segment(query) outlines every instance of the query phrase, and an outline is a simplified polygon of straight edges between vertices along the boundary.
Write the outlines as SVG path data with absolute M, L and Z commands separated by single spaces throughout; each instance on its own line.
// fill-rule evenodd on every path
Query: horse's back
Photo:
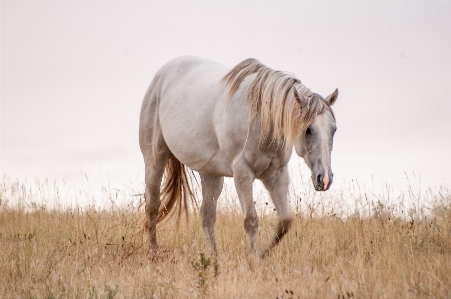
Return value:
M 202 77 L 208 78 L 213 73 L 217 72 L 226 74 L 227 67 L 217 62 L 202 58 L 194 56 L 181 56 L 171 60 L 161 67 L 156 76 L 165 81 L 169 83 L 175 84 L 179 83 L 179 80 L 188 79 L 195 74 L 197 74 L 196 81 L 202 80 Z
M 161 109 L 174 109 L 176 105 L 180 105 L 189 104 L 190 107 L 197 108 L 196 98 L 202 97 L 204 105 L 210 101 L 217 101 L 224 93 L 224 84 L 221 84 L 221 80 L 228 70 L 225 66 L 217 62 L 193 56 L 181 56 L 173 59 L 160 68 L 155 77 L 152 83 L 154 92 L 156 93 L 157 99 L 161 101 Z

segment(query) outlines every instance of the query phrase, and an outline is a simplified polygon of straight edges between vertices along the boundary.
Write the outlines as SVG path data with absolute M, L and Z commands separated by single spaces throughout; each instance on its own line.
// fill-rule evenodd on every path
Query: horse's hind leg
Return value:
M 224 181 L 223 177 L 216 177 L 204 175 L 201 174 L 202 195 L 203 199 L 201 209 L 202 221 L 202 225 L 205 235 L 206 240 L 213 252 L 217 255 L 217 245 L 216 241 L 214 228 L 216 217 L 216 212 L 217 202 L 218 198 L 221 193 Z
M 149 250 L 149 254 L 150 254 L 157 249 L 156 229 L 156 221 L 159 209 L 161 203 L 160 196 L 160 187 L 162 178 L 166 164 L 168 160 L 168 154 L 160 154 L 150 158 L 145 159 L 145 180 L 146 184 L 145 197 L 146 205 L 145 210 L 147 218 L 148 224 L 148 230 L 150 245 Z
M 157 249 L 156 228 L 156 221 L 161 201 L 160 198 L 160 187 L 164 171 L 170 155 L 170 152 L 165 142 L 158 126 L 140 130 L 140 142 L 145 164 L 145 182 L 146 186 L 145 191 L 145 197 L 146 205 L 145 210 L 147 218 L 148 230 L 150 245 L 148 254 L 153 255 Z
M 270 193 L 271 197 L 276 208 L 278 213 L 278 221 L 275 233 L 269 244 L 262 250 L 261 255 L 265 255 L 271 249 L 280 242 L 282 238 L 287 232 L 291 226 L 292 218 L 288 209 L 287 199 L 289 179 L 288 174 L 286 167 L 277 172 L 276 175 L 271 178 L 266 180 L 262 180 L 265 186 Z

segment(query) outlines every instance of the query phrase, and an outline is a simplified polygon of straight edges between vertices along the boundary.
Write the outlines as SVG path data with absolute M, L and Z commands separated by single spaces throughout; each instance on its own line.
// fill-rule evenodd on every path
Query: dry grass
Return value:
M 345 215 L 337 215 L 323 208 L 321 213 L 314 210 L 315 202 L 307 202 L 306 206 L 298 208 L 292 230 L 272 254 L 263 260 L 258 260 L 251 251 L 243 229 L 242 216 L 231 208 L 222 210 L 216 223 L 219 251 L 218 261 L 209 260 L 199 219 L 194 214 L 188 226 L 183 225 L 177 233 L 169 222 L 158 231 L 158 239 L 165 255 L 154 263 L 146 258 L 147 238 L 141 229 L 142 215 L 137 212 L 137 205 L 118 207 L 114 204 L 104 209 L 76 209 L 50 210 L 42 206 L 31 206 L 27 204 L 12 205 L 11 192 L 4 190 L 0 198 L 0 298 L 7 298 L 407 298 L 451 298 L 451 193 L 442 189 L 436 196 L 429 213 L 411 210 L 405 215 L 394 213 L 396 207 L 379 201 L 364 215 L 361 210 Z M 263 244 L 269 240 L 276 222 L 272 214 L 260 217 L 259 243 Z M 202 261 L 200 253 L 207 253 Z

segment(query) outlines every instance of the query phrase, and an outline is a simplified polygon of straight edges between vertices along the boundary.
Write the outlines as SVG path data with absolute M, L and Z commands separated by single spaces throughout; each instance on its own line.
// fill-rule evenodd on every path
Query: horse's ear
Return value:
M 337 88 L 334 92 L 325 99 L 326 103 L 328 103 L 329 106 L 331 106 L 336 102 L 338 95 L 338 90 Z

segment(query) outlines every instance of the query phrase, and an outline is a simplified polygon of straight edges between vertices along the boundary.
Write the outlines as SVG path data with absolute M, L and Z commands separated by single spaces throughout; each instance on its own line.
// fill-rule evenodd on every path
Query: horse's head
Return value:
M 312 173 L 312 181 L 314 186 L 317 191 L 324 191 L 328 190 L 332 183 L 333 179 L 333 174 L 331 168 L 331 154 L 334 134 L 337 129 L 335 119 L 330 109 L 324 109 L 323 113 L 318 114 L 311 125 L 307 129 L 303 137 L 295 141 L 295 149 L 298 155 L 304 158 Z M 325 99 L 323 99 L 318 95 L 316 95 L 326 102 L 330 106 L 334 104 L 338 96 L 338 89 Z

